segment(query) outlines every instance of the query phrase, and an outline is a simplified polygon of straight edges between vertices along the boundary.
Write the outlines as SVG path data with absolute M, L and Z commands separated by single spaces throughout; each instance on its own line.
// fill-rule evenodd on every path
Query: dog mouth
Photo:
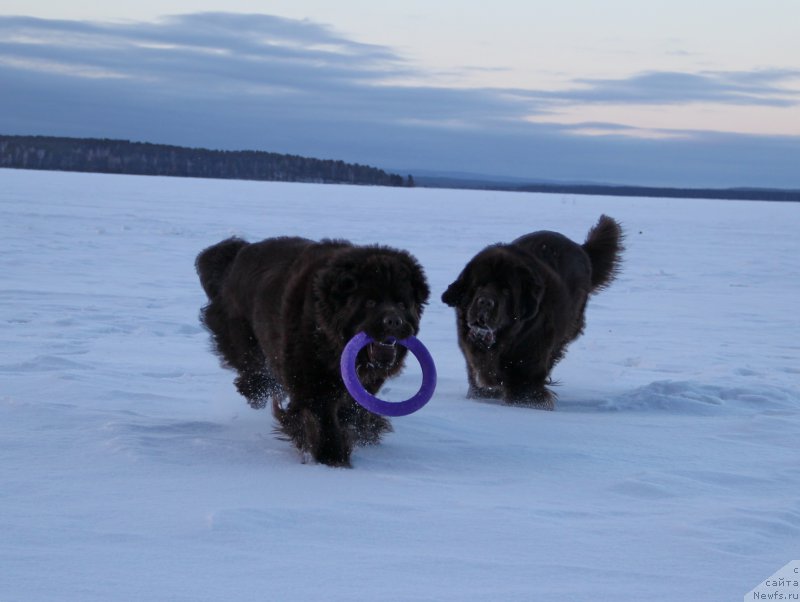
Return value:
M 397 348 L 396 339 L 392 338 L 388 338 L 381 342 L 374 341 L 368 345 L 367 352 L 370 367 L 389 368 L 395 364 L 397 357 Z
M 496 334 L 494 330 L 490 328 L 476 324 L 469 324 L 468 336 L 469 340 L 486 348 L 490 348 L 496 343 Z

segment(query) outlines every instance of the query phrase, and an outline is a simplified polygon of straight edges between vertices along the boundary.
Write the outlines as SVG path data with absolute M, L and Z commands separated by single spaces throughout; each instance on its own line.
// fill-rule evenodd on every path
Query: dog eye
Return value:
M 365 303 L 365 306 L 370 309 L 374 308 L 376 305 L 376 301 L 372 299 L 368 299 Z

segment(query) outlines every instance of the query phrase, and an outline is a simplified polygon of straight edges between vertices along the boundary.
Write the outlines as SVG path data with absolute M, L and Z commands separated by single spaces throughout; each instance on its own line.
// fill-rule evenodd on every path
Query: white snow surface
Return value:
M 737 600 L 800 551 L 800 236 L 800 204 L 627 198 L 200 180 L 0 170 L 0 601 L 70 601 L 393 600 L 436 601 L 629 601 Z M 220 367 L 197 316 L 205 299 L 192 265 L 199 250 L 233 234 L 253 240 L 280 235 L 334 237 L 406 248 L 425 266 L 433 293 L 418 335 L 436 359 L 440 382 L 431 403 L 413 415 L 393 420 L 395 430 L 379 445 L 355 450 L 352 470 L 302 463 L 291 445 L 274 437 L 271 414 L 250 409 L 232 386 L 233 373 Z M 627 234 L 624 268 L 616 283 L 589 301 L 586 329 L 554 371 L 559 399 L 555 413 L 467 400 L 464 361 L 457 347 L 454 312 L 439 297 L 470 257 L 486 245 L 540 229 L 558 230 L 580 242 L 602 212 L 622 221 Z M 401 400 L 419 388 L 419 367 L 411 360 L 403 375 L 387 383 L 382 396 Z

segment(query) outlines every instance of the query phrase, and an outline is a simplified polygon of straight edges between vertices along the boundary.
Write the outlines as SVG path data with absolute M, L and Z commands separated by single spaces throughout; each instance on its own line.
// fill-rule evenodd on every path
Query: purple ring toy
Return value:
M 433 360 L 429 352 L 419 340 L 413 336 L 395 341 L 408 349 L 419 361 L 422 371 L 422 383 L 417 393 L 407 400 L 399 402 L 391 402 L 379 399 L 366 391 L 358 378 L 355 367 L 357 355 L 365 346 L 374 341 L 364 332 L 360 332 L 349 341 L 343 350 L 340 361 L 340 369 L 345 386 L 350 394 L 359 405 L 374 413 L 394 417 L 409 415 L 424 406 L 431 398 L 436 387 L 437 375 Z

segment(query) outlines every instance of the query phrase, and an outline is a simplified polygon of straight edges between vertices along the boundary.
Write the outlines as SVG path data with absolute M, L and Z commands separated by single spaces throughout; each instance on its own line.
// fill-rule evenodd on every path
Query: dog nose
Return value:
M 387 330 L 391 332 L 395 332 L 402 328 L 404 324 L 403 318 L 399 315 L 394 313 L 390 313 L 383 317 L 383 325 Z
M 494 308 L 495 304 L 495 300 L 491 298 L 483 296 L 479 296 L 476 302 L 479 309 L 484 310 L 490 310 Z

